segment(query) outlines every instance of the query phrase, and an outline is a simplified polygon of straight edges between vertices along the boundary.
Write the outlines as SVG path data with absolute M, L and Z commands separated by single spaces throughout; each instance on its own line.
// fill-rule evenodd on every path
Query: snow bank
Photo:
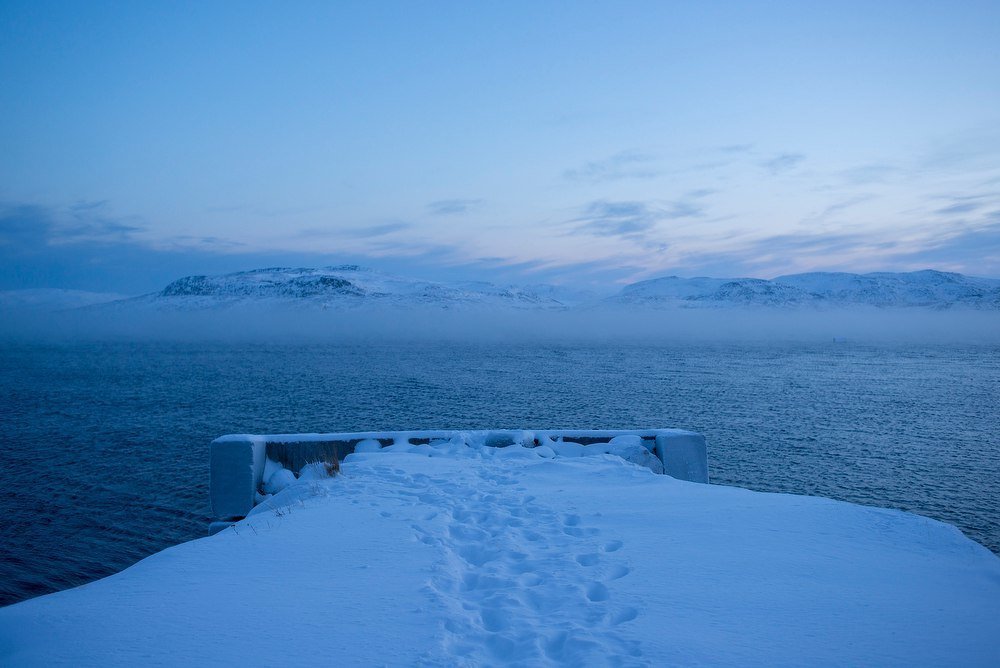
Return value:
M 579 457 L 541 456 L 553 446 L 490 448 L 441 439 L 436 443 L 350 454 L 337 477 L 295 482 L 255 509 L 253 515 L 214 536 L 170 548 L 104 580 L 0 609 L 0 665 L 132 666 L 137 665 L 539 665 L 906 665 L 1000 666 L 1000 559 L 948 525 L 911 514 L 827 500 L 684 482 L 607 454 Z
M 227 435 L 213 441 L 210 450 L 210 498 L 215 519 L 225 521 L 248 516 L 261 494 L 276 494 L 293 482 L 303 468 L 314 462 L 340 460 L 354 452 L 374 452 L 386 447 L 391 452 L 431 451 L 426 448 L 447 443 L 460 447 L 468 446 L 505 448 L 514 445 L 533 447 L 544 446 L 556 456 L 577 456 L 609 453 L 673 477 L 694 482 L 708 482 L 707 452 L 704 437 L 697 433 L 674 429 L 649 430 L 539 430 L 429 431 L 253 435 Z

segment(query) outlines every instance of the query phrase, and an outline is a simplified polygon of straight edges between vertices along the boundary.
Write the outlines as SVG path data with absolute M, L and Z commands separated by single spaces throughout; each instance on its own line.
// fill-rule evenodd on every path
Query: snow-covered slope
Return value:
M 842 273 L 810 273 L 777 277 L 774 282 L 800 289 L 809 293 L 817 299 L 837 303 L 853 303 L 877 306 L 929 306 L 933 307 L 968 306 L 983 308 L 1000 308 L 1000 280 L 995 280 L 970 277 L 955 273 L 925 270 L 908 273 L 894 273 L 880 272 L 861 275 Z
M 949 525 L 910 514 L 810 497 L 757 493 L 737 488 L 681 482 L 610 455 L 553 458 L 551 448 L 478 448 L 449 444 L 350 455 L 337 478 L 296 483 L 246 520 L 216 535 L 165 550 L 114 576 L 84 586 L 0 609 L 0 664 L 7 666 L 264 665 L 410 666 L 553 665 L 900 665 L 1000 665 L 1000 559 Z
M 323 308 L 369 305 L 450 307 L 457 306 L 484 306 L 518 308 L 563 308 L 559 301 L 522 288 L 498 286 L 487 282 L 470 282 L 451 284 L 400 277 L 352 265 L 342 265 L 325 268 L 270 268 L 213 276 L 188 276 L 173 282 L 160 292 L 117 303 L 116 307 L 149 306 L 160 308 L 195 309 L 264 303 Z
M 475 281 L 445 283 L 402 277 L 352 265 L 319 268 L 269 268 L 212 276 L 201 275 L 179 278 L 159 292 L 94 307 L 102 311 L 129 312 L 133 310 L 180 311 L 264 305 L 312 309 L 334 309 L 372 306 L 397 309 L 414 307 L 552 310 L 614 306 L 631 308 L 710 307 L 838 308 L 855 306 L 949 308 L 953 307 L 1000 311 L 1000 280 L 979 278 L 929 270 L 909 273 L 812 273 L 784 276 L 770 280 L 755 278 L 659 278 L 626 285 L 617 295 L 599 301 L 593 292 L 548 285 L 505 286 Z M 0 307 L 5 299 L 0 293 Z
M 908 273 L 877 273 L 861 274 L 816 272 L 783 276 L 770 280 L 751 278 L 720 279 L 668 277 L 648 280 L 629 285 L 607 302 L 620 305 L 655 306 L 720 307 L 738 305 L 793 307 L 844 307 L 848 306 L 903 307 L 1000 309 L 1000 280 L 969 277 L 955 273 L 925 270 Z

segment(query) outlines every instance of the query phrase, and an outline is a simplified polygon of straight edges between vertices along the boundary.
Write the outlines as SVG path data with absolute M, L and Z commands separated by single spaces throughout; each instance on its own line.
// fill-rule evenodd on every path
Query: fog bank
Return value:
M 618 341 L 649 342 L 757 342 L 776 341 L 821 342 L 1000 343 L 1000 311 L 854 308 L 834 310 L 744 309 L 649 309 L 610 307 L 570 310 L 524 310 L 362 307 L 342 310 L 323 310 L 256 304 L 201 310 L 165 310 L 124 307 L 118 304 L 46 313 L 32 310 L 6 308 L 0 311 L 0 340 L 25 342 L 116 341 L 348 342 L 463 341 L 475 342 Z

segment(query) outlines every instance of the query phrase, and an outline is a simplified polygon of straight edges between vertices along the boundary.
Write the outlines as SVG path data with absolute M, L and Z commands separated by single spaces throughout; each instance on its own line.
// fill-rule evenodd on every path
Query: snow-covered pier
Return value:
M 383 432 L 327 433 L 322 434 L 226 435 L 212 442 L 210 452 L 210 496 L 215 521 L 212 525 L 213 532 L 247 516 L 255 505 L 271 493 L 278 493 L 310 464 L 339 461 L 353 453 L 385 450 L 389 452 L 433 451 L 432 445 L 448 444 L 500 447 L 544 448 L 537 453 L 558 456 L 579 456 L 587 454 L 613 454 L 676 478 L 693 482 L 708 483 L 707 450 L 704 437 L 694 432 L 676 429 L 640 429 L 636 430 L 486 430 L 470 431 L 438 430 Z
M 212 446 L 219 486 L 265 493 L 245 518 L 214 535 L 175 546 L 102 580 L 0 609 L 0 666 L 126 666 L 149 665 L 342 666 L 801 666 L 1000 666 L 1000 559 L 949 525 L 900 511 L 860 506 L 816 497 L 761 493 L 722 485 L 698 484 L 653 472 L 658 468 L 705 479 L 704 441 L 690 432 L 652 430 L 633 432 L 426 432 L 225 437 Z M 350 449 L 337 476 L 327 474 L 342 446 Z

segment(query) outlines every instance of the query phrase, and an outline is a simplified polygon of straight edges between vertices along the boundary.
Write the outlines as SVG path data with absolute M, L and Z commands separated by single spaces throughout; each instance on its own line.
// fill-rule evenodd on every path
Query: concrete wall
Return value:
M 245 517 L 255 505 L 263 474 L 265 461 L 269 458 L 297 474 L 308 463 L 345 459 L 362 440 L 376 439 L 384 447 L 401 441 L 417 445 L 439 440 L 448 440 L 460 434 L 469 442 L 492 447 L 505 447 L 516 444 L 533 447 L 548 439 L 578 443 L 584 446 L 607 442 L 615 436 L 636 435 L 642 439 L 642 444 L 659 458 L 666 474 L 679 479 L 702 483 L 708 483 L 707 447 L 703 436 L 694 432 L 672 429 L 640 429 L 636 430 L 522 430 L 371 432 L 312 434 L 227 435 L 213 441 L 210 450 L 210 494 L 213 513 L 218 520 L 230 520 Z

